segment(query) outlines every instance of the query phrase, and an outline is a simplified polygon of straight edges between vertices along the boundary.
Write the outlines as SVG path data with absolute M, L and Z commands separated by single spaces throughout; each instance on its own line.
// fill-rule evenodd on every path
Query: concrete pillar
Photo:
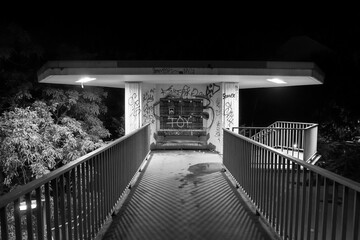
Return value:
M 125 134 L 127 134 L 141 127 L 142 125 L 142 102 L 141 83 L 135 82 L 126 82 L 125 85 Z
M 222 92 L 222 119 L 223 127 L 229 129 L 230 131 L 232 127 L 237 127 L 239 124 L 239 90 L 238 83 L 223 83 Z

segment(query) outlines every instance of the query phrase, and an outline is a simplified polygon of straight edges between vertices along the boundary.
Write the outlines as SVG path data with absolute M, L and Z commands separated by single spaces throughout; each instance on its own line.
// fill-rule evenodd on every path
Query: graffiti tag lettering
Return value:
M 182 69 L 174 68 L 153 68 L 153 73 L 156 74 L 195 74 L 195 69 L 191 68 L 180 68 Z
M 187 129 L 188 127 L 189 129 L 189 124 L 193 123 L 189 121 L 191 117 L 187 117 L 189 118 L 179 116 L 178 118 L 174 118 L 170 117 L 167 119 L 172 121 L 171 122 L 167 122 L 167 124 L 171 125 L 171 128 L 174 128 L 174 124 L 179 128 L 184 128 L 185 125 Z
M 224 115 L 225 113 L 226 125 L 228 126 L 232 126 L 234 123 L 234 115 L 232 107 L 232 104 L 230 102 L 226 102 L 225 104 Z
M 220 86 L 218 86 L 218 85 L 214 83 L 215 84 L 209 84 L 206 88 L 206 95 L 209 99 L 210 98 L 216 94 L 216 93 L 220 91 Z
M 220 98 L 217 98 L 216 101 L 216 111 L 215 109 L 216 116 L 222 115 L 221 114 L 221 105 L 220 107 L 221 102 Z
M 140 112 L 140 102 L 136 93 L 133 93 L 129 99 L 128 98 L 128 103 L 130 107 L 130 116 L 134 116 L 134 117 L 138 115 Z
M 155 122 L 154 109 L 153 102 L 154 104 L 154 96 L 155 88 L 153 88 L 143 94 L 143 100 L 144 104 L 143 111 L 143 118 L 144 124 L 150 123 L 154 123 Z
M 223 93 L 223 99 L 230 98 L 235 98 L 235 93 L 227 94 Z
M 165 89 L 161 88 L 161 94 L 164 96 L 170 96 L 183 98 L 194 97 L 198 95 L 203 95 L 203 93 L 198 90 L 199 89 L 193 88 L 191 91 L 191 89 L 188 85 L 184 85 L 181 89 L 175 89 L 173 85 L 172 84 L 169 88 Z

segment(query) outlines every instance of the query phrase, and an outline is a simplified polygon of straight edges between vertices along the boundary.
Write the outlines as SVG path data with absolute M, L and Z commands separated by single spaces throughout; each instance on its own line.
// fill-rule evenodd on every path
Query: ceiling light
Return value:
M 282 80 L 283 79 L 275 78 L 270 78 L 272 79 L 268 79 L 266 80 L 277 84 L 284 84 L 288 83 Z
M 84 77 L 81 78 L 77 81 L 75 82 L 86 83 L 84 82 L 89 82 L 95 80 L 96 80 L 96 78 Z
M 75 81 L 81 83 L 81 87 L 84 88 L 84 85 L 82 85 L 86 82 L 88 82 L 96 80 L 96 78 L 84 77 L 81 78 L 77 81 Z

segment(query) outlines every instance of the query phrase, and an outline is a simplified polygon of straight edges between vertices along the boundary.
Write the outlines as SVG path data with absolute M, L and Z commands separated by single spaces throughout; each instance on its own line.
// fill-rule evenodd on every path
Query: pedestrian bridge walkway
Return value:
M 187 150 L 189 151 L 156 151 L 151 153 L 147 165 L 136 183 L 127 199 L 114 218 L 102 239 L 162 239 L 167 240 L 202 239 L 206 240 L 217 239 L 271 239 L 256 215 L 247 206 L 226 174 L 220 155 L 210 152 Z
M 311 240 L 320 239 L 359 240 L 360 232 L 360 184 L 316 166 L 306 160 L 314 156 L 316 148 L 316 126 L 310 124 L 278 122 L 269 127 L 260 129 L 254 134 L 250 133 L 254 128 L 239 129 L 238 133 L 223 129 L 223 154 L 197 151 L 150 151 L 150 129 L 147 125 L 27 184 L 17 188 L 0 198 L 0 235 L 2 240 L 13 239 L 53 239 L 57 240 L 70 239 L 78 240 L 97 239 L 263 239 L 292 239 Z M 301 159 L 288 152 L 302 155 Z

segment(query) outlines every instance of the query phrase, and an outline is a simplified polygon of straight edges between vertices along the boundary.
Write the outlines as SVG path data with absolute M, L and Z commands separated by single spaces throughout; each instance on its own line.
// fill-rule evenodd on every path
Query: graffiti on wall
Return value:
M 180 128 L 184 128 L 186 125 L 186 128 L 189 128 L 189 124 L 191 124 L 190 120 L 191 116 L 189 117 L 177 116 L 179 117 L 168 117 L 168 121 L 169 120 L 171 121 L 166 123 L 172 126 L 170 127 L 173 128 L 174 128 L 174 125 L 176 125 L 176 127 Z
M 235 96 L 235 93 L 227 94 L 223 93 L 223 99 L 231 98 L 235 98 L 236 94 Z
M 217 121 L 215 135 L 214 133 L 215 139 L 216 137 L 218 141 L 221 142 L 221 122 L 219 121 Z
M 218 92 L 220 91 L 220 86 L 218 86 L 218 85 L 214 83 L 215 84 L 209 84 L 206 88 L 206 95 L 208 98 L 212 98 L 212 96 L 213 96 Z
M 215 110 L 216 116 L 220 116 L 221 114 L 221 102 L 220 98 L 217 98 L 216 101 L 215 109 L 216 108 Z
M 165 89 L 161 88 L 161 92 L 162 96 L 166 97 L 169 96 L 173 97 L 184 98 L 195 97 L 199 95 L 204 95 L 203 93 L 196 88 L 192 88 L 187 85 L 185 85 L 181 88 L 175 88 L 172 84 L 169 88 Z
M 140 99 L 138 97 L 137 93 L 132 93 L 130 97 L 128 98 L 128 102 L 130 109 L 130 116 L 134 116 L 135 117 L 139 115 L 140 111 Z
M 234 124 L 234 114 L 231 102 L 226 102 L 225 105 L 224 112 L 225 118 L 225 122 L 226 120 L 225 125 L 226 127 L 231 126 Z
M 154 95 L 156 88 L 152 88 L 144 93 L 143 96 L 143 105 L 144 103 L 143 110 L 143 120 L 144 124 L 151 123 L 155 123 L 154 106 L 154 102 L 155 100 Z
M 195 74 L 195 69 L 193 68 L 153 68 L 153 74 Z

